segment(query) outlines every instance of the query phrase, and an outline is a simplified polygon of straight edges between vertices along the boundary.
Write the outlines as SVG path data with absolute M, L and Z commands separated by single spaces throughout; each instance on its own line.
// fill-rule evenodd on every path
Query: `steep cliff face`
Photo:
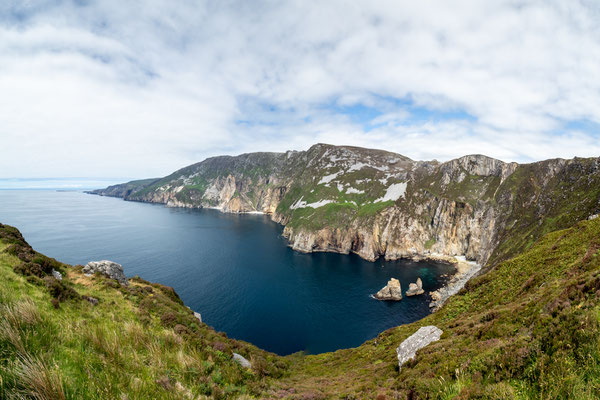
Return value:
M 480 263 L 497 262 L 532 244 L 537 238 L 551 230 L 564 228 L 600 210 L 600 159 L 551 160 L 530 164 L 507 163 L 481 155 L 470 155 L 443 163 L 416 161 L 395 153 L 354 147 L 318 144 L 303 152 L 245 154 L 235 157 L 215 157 L 182 169 L 162 179 L 132 182 L 93 192 L 97 194 L 121 197 L 130 200 L 161 203 L 175 207 L 214 207 L 226 212 L 264 212 L 286 227 L 283 233 L 295 250 L 306 252 L 327 251 L 358 254 L 365 259 L 415 257 L 431 254 L 463 255 Z

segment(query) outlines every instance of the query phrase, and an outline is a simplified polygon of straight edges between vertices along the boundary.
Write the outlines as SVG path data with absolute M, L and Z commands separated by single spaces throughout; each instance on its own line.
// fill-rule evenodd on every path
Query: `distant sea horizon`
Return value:
M 98 189 L 113 185 L 130 181 L 137 178 L 125 177 L 91 177 L 93 178 L 85 177 L 58 177 L 42 178 L 38 177 L 36 178 L 0 178 L 0 190 L 73 190 L 77 191 Z

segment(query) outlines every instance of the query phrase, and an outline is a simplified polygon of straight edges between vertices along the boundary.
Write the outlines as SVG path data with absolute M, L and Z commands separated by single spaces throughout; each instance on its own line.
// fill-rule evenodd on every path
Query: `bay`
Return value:
M 400 302 L 379 302 L 370 296 L 384 286 L 391 277 L 399 279 L 404 292 L 419 276 L 427 293 L 438 288 L 444 283 L 443 275 L 453 272 L 452 266 L 429 262 L 416 262 L 405 260 L 368 262 L 357 256 L 328 253 L 301 254 L 290 249 L 282 236 L 282 227 L 270 220 L 268 216 L 255 214 L 225 214 L 216 210 L 168 208 L 161 205 L 131 202 L 74 191 L 33 190 L 0 190 L 0 222 L 16 226 L 35 249 L 49 256 L 71 264 L 84 264 L 90 261 L 106 259 L 123 264 L 127 277 L 138 275 L 147 280 L 174 287 L 187 306 L 201 313 L 204 322 L 234 338 L 250 342 L 264 349 L 283 355 L 301 351 L 313 354 L 357 346 L 389 328 L 418 320 L 429 314 L 429 295 L 406 297 Z

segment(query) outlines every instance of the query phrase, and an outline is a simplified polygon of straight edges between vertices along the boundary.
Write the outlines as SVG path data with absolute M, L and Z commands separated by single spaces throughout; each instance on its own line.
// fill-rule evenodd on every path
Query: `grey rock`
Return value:
M 99 304 L 99 300 L 96 298 L 89 296 L 83 296 L 83 299 L 87 301 L 93 305 L 93 306 L 97 306 Z
M 379 300 L 385 300 L 398 301 L 402 299 L 402 294 L 400 282 L 396 278 L 392 278 L 388 281 L 387 285 L 375 294 L 374 297 Z
M 417 283 L 411 283 L 409 284 L 409 288 L 406 293 L 406 296 L 411 296 L 420 295 L 424 293 L 424 291 L 422 287 L 422 281 L 419 277 L 416 282 Z
M 194 317 L 196 317 L 200 323 L 201 321 L 202 323 L 202 318 L 200 313 L 194 312 Z
M 56 279 L 60 281 L 62 281 L 63 278 L 61 273 L 60 272 L 53 269 L 52 270 L 52 276 Z
M 233 360 L 234 360 L 239 363 L 242 367 L 247 368 L 251 368 L 252 366 L 250 362 L 245 358 L 239 354 L 237 353 L 233 353 Z
M 91 261 L 83 268 L 83 272 L 86 276 L 90 276 L 98 272 L 112 279 L 116 280 L 123 285 L 128 285 L 128 281 L 124 273 L 123 268 L 120 264 L 111 261 L 105 260 L 100 261 Z
M 425 347 L 431 343 L 439 340 L 443 332 L 443 331 L 435 326 L 425 326 L 416 331 L 416 332 L 401 343 L 396 350 L 397 354 L 399 368 L 401 368 L 404 363 L 415 358 L 417 351 Z
M 595 215 L 590 215 L 588 218 L 588 220 L 593 220 L 599 217 L 600 214 L 593 214 Z

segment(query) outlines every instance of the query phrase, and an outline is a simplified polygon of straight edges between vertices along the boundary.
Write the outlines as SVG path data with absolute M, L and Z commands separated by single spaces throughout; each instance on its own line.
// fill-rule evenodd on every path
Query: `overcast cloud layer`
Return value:
M 506 160 L 524 162 L 556 157 L 600 156 L 600 9 L 597 1 L 305 1 L 99 1 L 9 1 L 0 2 L 0 177 L 141 177 L 160 176 L 213 155 L 261 151 L 302 150 L 319 141 L 387 149 L 413 158 L 445 160 L 471 153 L 481 153 Z

